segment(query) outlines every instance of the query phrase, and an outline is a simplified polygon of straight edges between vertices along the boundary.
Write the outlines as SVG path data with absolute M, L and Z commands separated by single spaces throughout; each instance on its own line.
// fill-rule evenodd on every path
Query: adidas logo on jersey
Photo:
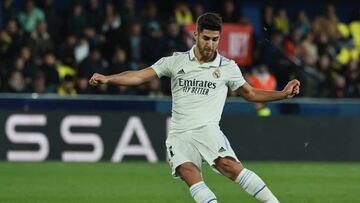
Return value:
M 177 74 L 185 74 L 184 70 L 182 68 L 180 71 L 179 70 Z
M 226 151 L 226 149 L 222 147 L 221 147 L 218 152 L 220 153 Z

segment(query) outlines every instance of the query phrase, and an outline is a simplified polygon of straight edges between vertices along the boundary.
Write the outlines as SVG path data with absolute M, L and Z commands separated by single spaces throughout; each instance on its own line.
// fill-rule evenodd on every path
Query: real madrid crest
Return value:
M 220 78 L 221 75 L 220 68 L 215 68 L 212 74 L 214 78 Z

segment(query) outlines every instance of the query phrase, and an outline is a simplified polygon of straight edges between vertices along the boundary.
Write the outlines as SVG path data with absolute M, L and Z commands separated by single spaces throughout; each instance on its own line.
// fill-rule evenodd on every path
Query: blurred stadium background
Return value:
M 193 42 L 191 34 L 197 17 L 207 11 L 220 13 L 224 22 L 220 52 L 237 61 L 248 82 L 254 86 L 269 89 L 281 89 L 288 80 L 298 78 L 302 84 L 301 95 L 292 100 L 263 104 L 253 104 L 246 102 L 234 92 L 228 92 L 229 98 L 225 107 L 221 125 L 241 160 L 265 179 L 282 202 L 311 203 L 330 202 L 334 203 L 359 202 L 360 176 L 360 2 L 348 0 L 319 1 L 218 0 L 199 1 L 151 0 L 1 0 L 0 6 L 0 202 L 113 202 L 136 203 L 192 202 L 185 185 L 173 180 L 166 162 L 165 142 L 171 110 L 170 81 L 166 79 L 155 80 L 138 87 L 118 87 L 105 85 L 90 87 L 87 82 L 94 72 L 109 74 L 148 67 L 162 57 L 170 55 L 175 51 L 187 51 Z M 220 202 L 256 202 L 235 186 L 205 167 L 205 178 L 218 197 Z

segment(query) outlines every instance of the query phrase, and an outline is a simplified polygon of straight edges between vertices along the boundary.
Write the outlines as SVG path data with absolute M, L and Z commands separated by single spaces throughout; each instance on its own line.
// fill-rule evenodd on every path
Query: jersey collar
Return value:
M 218 51 L 216 51 L 217 53 L 216 52 L 216 57 L 213 61 L 206 63 L 200 64 L 199 63 L 200 67 L 204 68 L 219 67 L 220 67 L 221 63 L 221 57 Z M 189 60 L 192 61 L 196 61 L 198 63 L 196 58 L 195 55 L 195 45 L 194 45 L 189 52 Z

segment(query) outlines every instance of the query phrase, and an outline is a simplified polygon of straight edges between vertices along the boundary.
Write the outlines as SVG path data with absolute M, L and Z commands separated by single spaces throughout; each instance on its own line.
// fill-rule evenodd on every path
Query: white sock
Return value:
M 253 172 L 250 170 L 244 168 L 236 179 L 235 182 L 247 192 L 261 202 L 268 203 L 280 203 L 277 199 L 265 184 L 263 180 Z
M 191 186 L 189 190 L 193 198 L 196 202 L 197 203 L 217 203 L 217 201 L 216 197 L 213 192 L 209 189 L 203 181 L 201 181 Z

